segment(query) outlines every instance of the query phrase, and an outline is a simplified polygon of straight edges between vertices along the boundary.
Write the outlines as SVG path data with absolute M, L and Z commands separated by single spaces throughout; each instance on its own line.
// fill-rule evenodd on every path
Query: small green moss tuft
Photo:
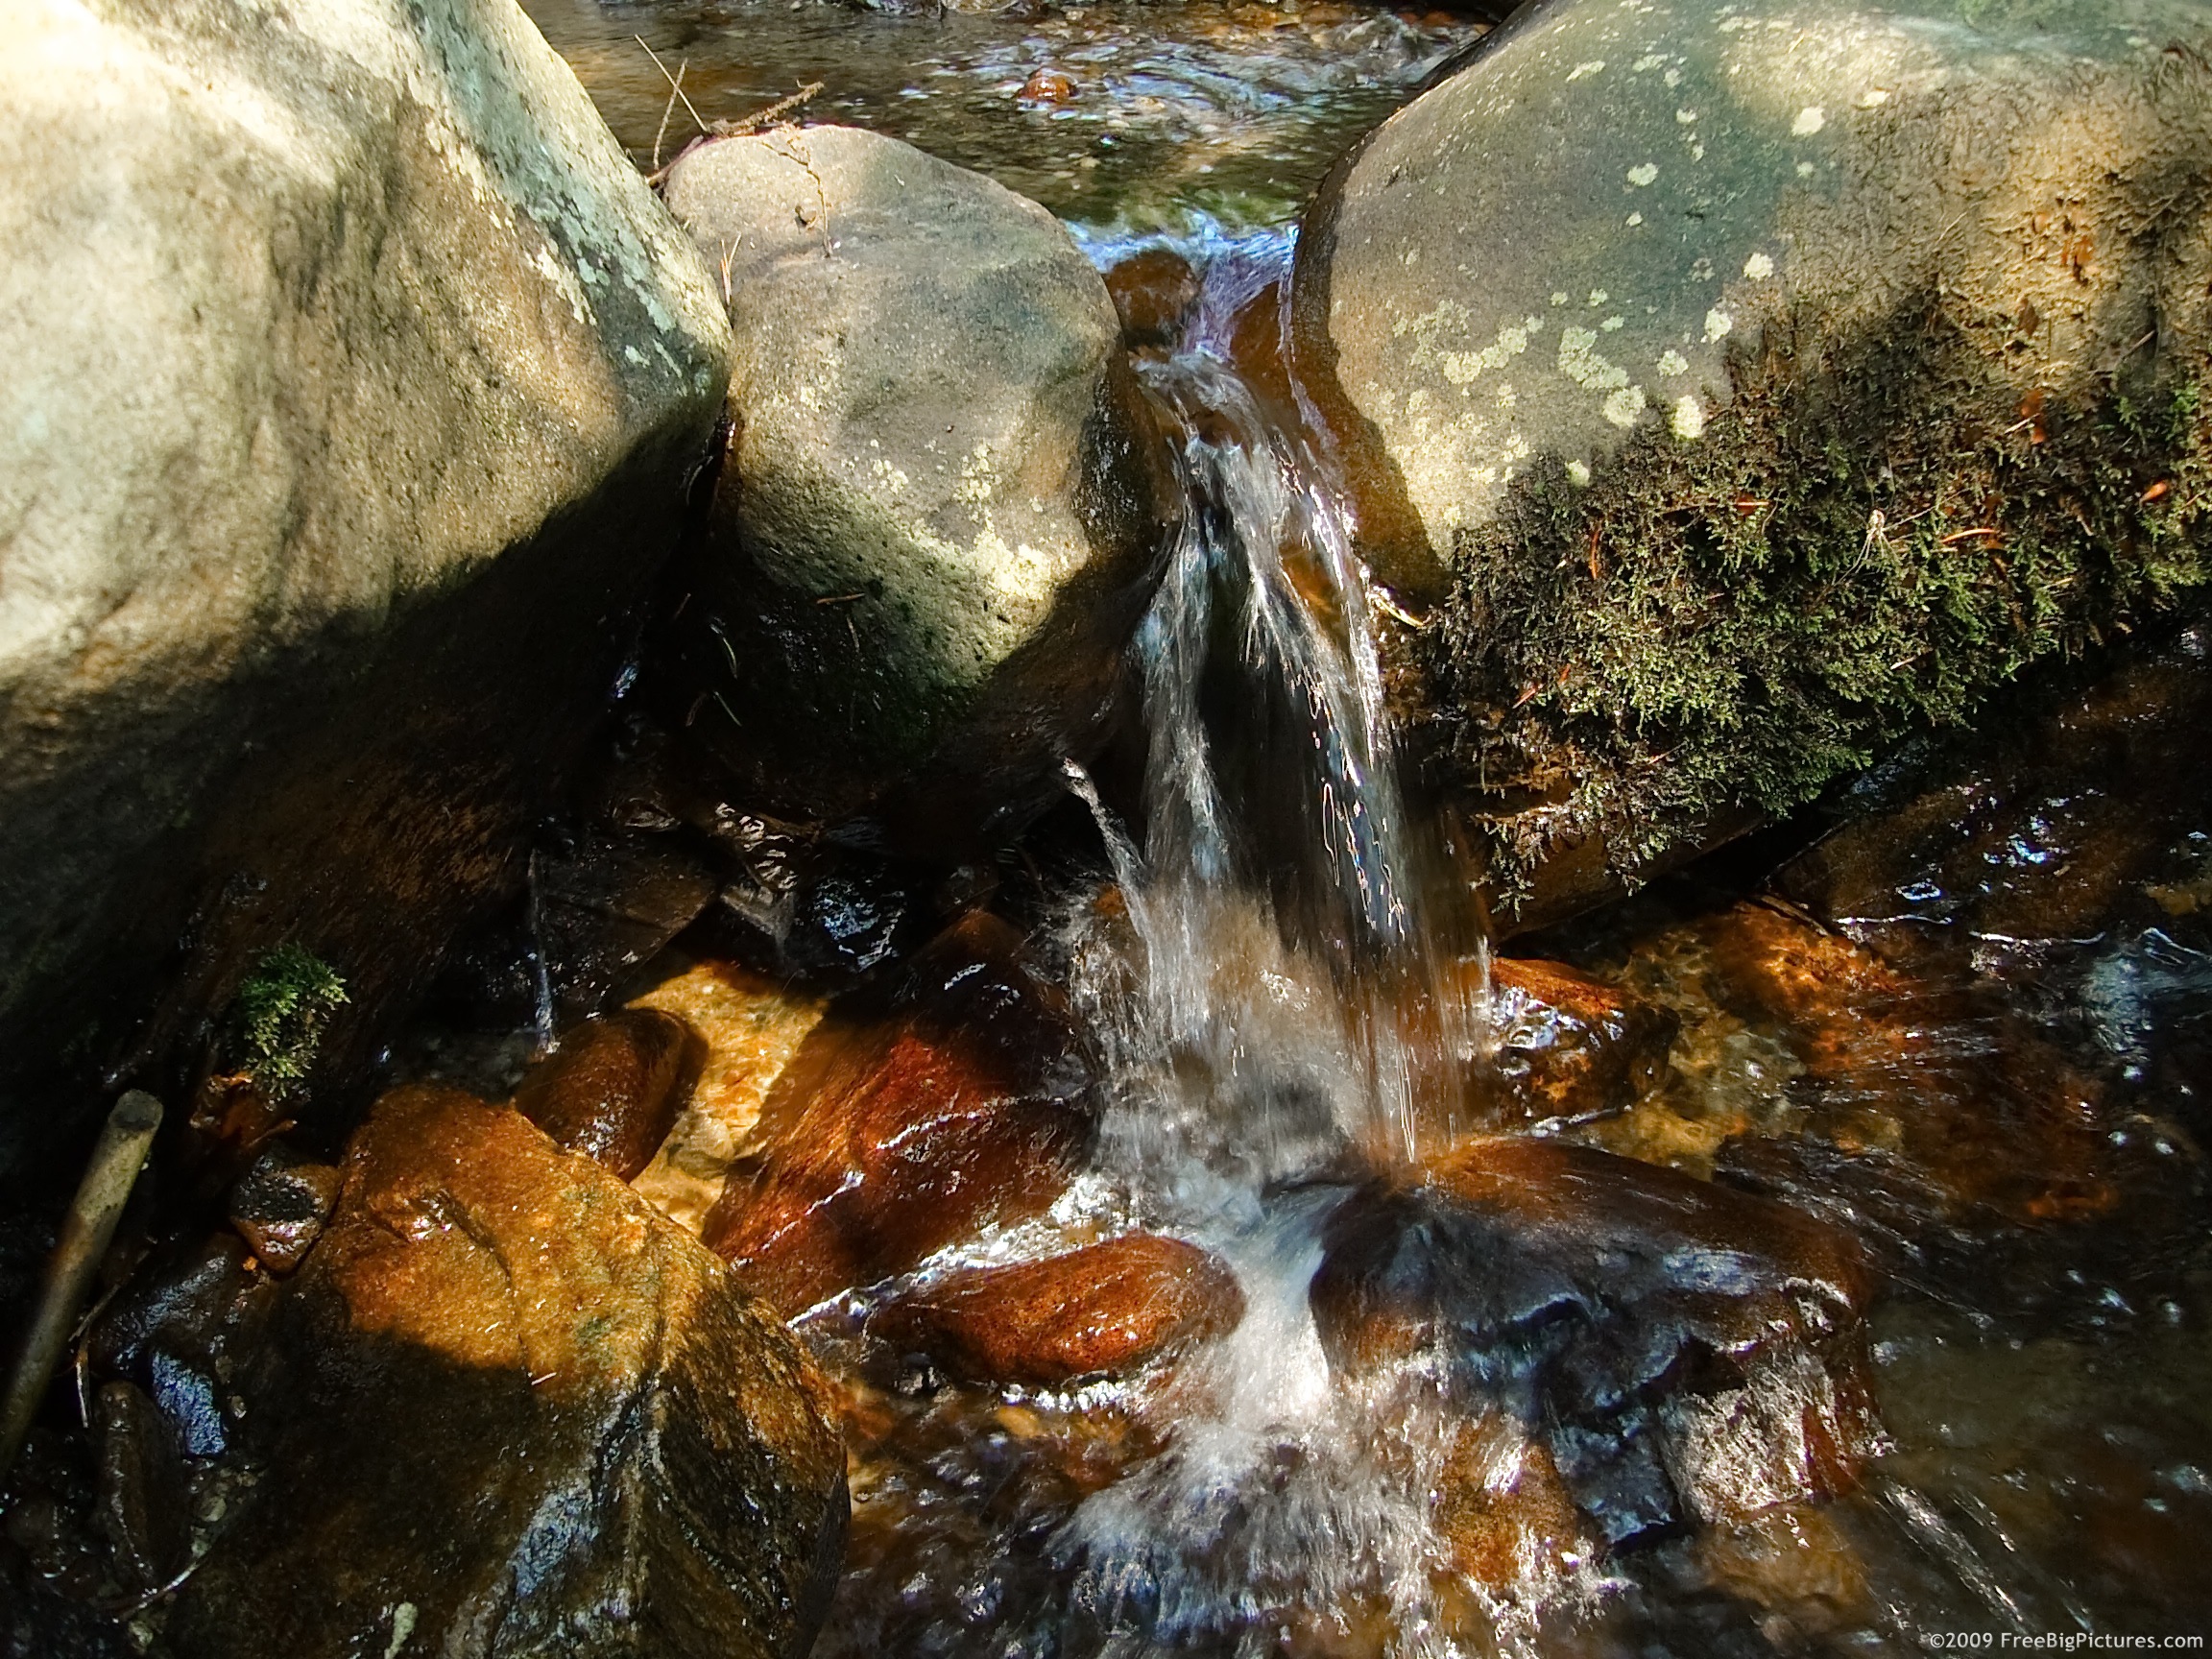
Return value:
M 276 1095 L 298 1084 L 307 1073 L 332 1013 L 349 999 L 344 979 L 326 963 L 298 945 L 288 943 L 263 956 L 237 993 L 232 1015 L 239 1068 L 269 1094 Z

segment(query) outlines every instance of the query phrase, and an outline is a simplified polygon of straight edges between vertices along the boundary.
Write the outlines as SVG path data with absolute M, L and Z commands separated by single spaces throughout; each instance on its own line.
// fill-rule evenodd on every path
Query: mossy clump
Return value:
M 252 1079 L 265 1094 L 275 1097 L 296 1088 L 308 1072 L 331 1016 L 349 999 L 345 980 L 333 968 L 301 946 L 289 942 L 263 956 L 239 988 L 233 1007 L 232 1027 L 237 1070 Z
M 1512 906 L 1559 845 L 1600 837 L 1613 869 L 1624 876 L 1747 807 L 1779 814 L 1804 803 L 1910 731 L 1962 722 L 2031 662 L 2091 649 L 2212 576 L 2212 427 L 2201 392 L 2212 368 L 2200 354 L 2142 350 L 2072 398 L 2010 386 L 1931 295 L 1865 337 L 1840 343 L 1811 325 L 1770 328 L 1759 353 L 1732 363 L 1735 397 L 1694 443 L 1653 426 L 1585 488 L 1554 462 L 1530 469 L 1498 518 L 1455 540 L 1451 601 L 1425 639 L 1435 741 L 1447 781 L 1473 795 L 1502 901 Z

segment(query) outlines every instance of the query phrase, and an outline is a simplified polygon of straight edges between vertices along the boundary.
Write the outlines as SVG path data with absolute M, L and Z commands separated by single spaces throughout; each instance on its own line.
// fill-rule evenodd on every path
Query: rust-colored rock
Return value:
M 647 1168 L 683 1109 L 685 1087 L 697 1070 L 696 1041 L 683 1021 L 655 1009 L 628 1009 L 588 1021 L 564 1034 L 554 1053 L 524 1077 L 515 1095 L 514 1106 L 564 1149 L 593 1159 L 626 1181 Z
M 1533 1119 L 1585 1118 L 1627 1107 L 1655 1086 L 1664 1071 L 1668 1050 L 1680 1022 L 1671 1012 L 1557 962 L 1500 957 L 1491 961 L 1491 1014 L 1496 1043 L 1495 1066 L 1506 1113 Z
M 1543 1450 L 1588 1534 L 1603 1545 L 1846 1489 L 1876 1436 L 1861 1351 L 1860 1316 L 1872 1288 L 1866 1265 L 1849 1235 L 1785 1206 L 1664 1168 L 1551 1140 L 1475 1141 L 1431 1167 L 1422 1186 L 1358 1194 L 1333 1217 L 1310 1298 L 1332 1366 L 1378 1376 L 1403 1366 L 1422 1387 L 1442 1386 L 1448 1408 L 1502 1419 Z M 1519 1504 L 1543 1525 L 1550 1478 L 1534 1466 L 1524 1497 L 1516 1478 L 1453 1499 L 1468 1515 L 1466 1550 L 1486 1573 L 1521 1561 Z
M 1172 348 L 1198 301 L 1201 286 L 1196 273 L 1185 256 L 1166 247 L 1148 248 L 1119 262 L 1105 274 L 1106 288 L 1121 320 L 1124 343 L 1134 348 Z
M 348 1150 L 341 1204 L 325 1235 L 283 1291 L 266 1344 L 236 1375 L 241 1435 L 263 1475 L 177 1598 L 168 1639 L 185 1659 L 325 1659 L 412 1650 L 485 1659 L 533 1655 L 778 1659 L 805 1651 L 836 1582 L 846 1517 L 843 1455 L 827 1383 L 793 1338 L 713 1258 L 593 1161 L 565 1153 L 517 1113 L 440 1088 L 411 1087 L 386 1094 Z
M 1936 1213 L 1927 1220 L 1960 1220 L 1978 1213 L 2013 1224 L 2077 1220 L 2109 1214 L 2120 1199 L 2101 1113 L 2102 1091 L 2013 1014 L 1983 1004 L 1966 986 L 1919 978 L 1786 906 L 1754 902 L 1736 906 L 1704 926 L 1719 991 L 1746 1016 L 1775 1023 L 1806 1067 L 1813 1137 L 1843 1154 L 1893 1163 Z
M 228 1217 L 261 1262 L 278 1273 L 290 1272 L 299 1265 L 321 1234 L 339 1195 L 341 1177 L 337 1167 L 316 1162 L 279 1142 L 267 1147 L 232 1190 Z
M 1559 1571 L 1583 1543 L 1581 1521 L 1546 1443 L 1527 1436 L 1515 1423 L 1494 1412 L 1458 1425 L 1453 1431 L 1439 1481 L 1433 1524 L 1456 1571 L 1487 1590 L 1497 1591 L 1547 1577 Z
M 1147 1235 L 1131 1235 L 1038 1262 L 966 1271 L 881 1309 L 868 1321 L 868 1334 L 903 1352 L 924 1354 L 951 1375 L 973 1382 L 1057 1385 L 1084 1377 L 1117 1375 L 1134 1370 L 1166 1351 L 1233 1329 L 1243 1314 L 1243 1295 L 1232 1271 L 1209 1252 L 1182 1241 Z
M 761 1294 L 789 1317 L 839 1291 L 913 1268 L 933 1252 L 991 1222 L 1042 1213 L 1064 1190 L 1089 1131 L 1086 1071 L 1076 1057 L 1066 1015 L 1016 961 L 1021 940 L 1004 923 L 979 913 L 958 923 L 918 958 L 898 1005 L 878 1020 L 828 1020 L 811 1033 L 768 1094 L 747 1168 L 734 1170 L 702 1235 Z

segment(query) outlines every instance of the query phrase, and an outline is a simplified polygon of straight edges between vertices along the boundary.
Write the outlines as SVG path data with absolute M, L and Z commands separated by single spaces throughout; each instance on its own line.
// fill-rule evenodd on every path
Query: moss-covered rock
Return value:
M 1922 0 L 1878 9 L 1842 0 L 1679 0 L 1668 7 L 1558 0 L 1527 10 L 1472 64 L 1383 126 L 1323 189 L 1302 248 L 1294 300 L 1297 363 L 1342 443 L 1368 555 L 1382 578 L 1433 609 L 1399 654 L 1449 781 L 1465 791 L 1507 905 L 1563 907 L 1756 817 L 1799 804 L 1914 724 L 1960 720 L 2030 661 L 2091 646 L 2204 578 L 2212 264 L 2212 14 L 2177 0 Z

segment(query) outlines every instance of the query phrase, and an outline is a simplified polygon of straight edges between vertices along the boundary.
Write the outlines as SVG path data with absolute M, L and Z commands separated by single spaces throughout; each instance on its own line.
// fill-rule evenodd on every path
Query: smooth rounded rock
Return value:
M 527 1654 L 787 1659 L 809 1646 L 837 1579 L 847 1519 L 844 1459 L 828 1383 L 791 1334 L 722 1264 L 596 1163 L 564 1152 L 517 1113 L 439 1088 L 410 1087 L 385 1095 L 348 1150 L 340 1210 L 272 1311 L 265 1344 L 241 1355 L 224 1388 L 238 1449 L 260 1470 L 178 1597 L 166 1631 L 173 1651 L 209 1659 L 432 1651 L 479 1659 Z
M 1032 201 L 896 140 L 854 129 L 823 126 L 722 139 L 694 148 L 669 173 L 666 198 L 718 275 L 737 344 L 729 391 L 729 435 L 706 543 L 685 568 L 668 636 L 677 660 L 668 689 L 673 709 L 777 812 L 799 819 L 875 813 L 908 840 L 938 846 L 1014 826 L 1057 796 L 1059 757 L 1094 748 L 1124 641 L 1174 506 L 1161 445 L 1119 347 L 1118 321 L 1103 281 L 1061 226 Z
M 1172 1349 L 1234 1329 L 1243 1312 L 1243 1296 L 1233 1272 L 1207 1251 L 1173 1238 L 1133 1234 L 1042 1261 L 964 1271 L 901 1298 L 869 1317 L 868 1335 L 901 1352 L 924 1355 L 951 1374 L 973 1382 L 1057 1386 L 1083 1377 L 1123 1375 Z
M 521 847 L 628 649 L 615 619 L 639 603 L 679 530 L 685 480 L 707 448 L 727 374 L 728 328 L 703 261 L 627 160 L 577 83 L 513 0 L 304 0 L 275 9 L 32 0 L 9 8 L 0 71 L 0 1025 L 11 1069 L 100 1022 L 109 1047 L 159 1000 L 132 1063 L 157 1076 L 268 951 L 295 941 L 333 966 L 349 989 L 325 1047 L 365 1065 L 382 1023 L 427 983 L 445 940 L 519 883 Z

